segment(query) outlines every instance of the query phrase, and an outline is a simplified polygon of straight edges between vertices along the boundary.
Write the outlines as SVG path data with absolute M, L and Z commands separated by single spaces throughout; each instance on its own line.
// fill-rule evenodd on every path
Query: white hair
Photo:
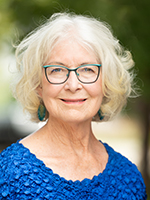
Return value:
M 36 89 L 41 85 L 42 67 L 43 66 L 55 45 L 64 39 L 75 38 L 77 42 L 86 48 L 90 48 L 95 54 L 102 65 L 102 88 L 104 96 L 103 101 L 100 108 L 105 121 L 109 120 L 119 113 L 125 105 L 128 97 L 134 92 L 133 86 L 133 73 L 128 70 L 133 67 L 134 63 L 130 52 L 125 50 L 119 43 L 119 42 L 112 34 L 109 25 L 94 18 L 86 16 L 78 15 L 71 13 L 57 13 L 52 15 L 50 19 L 44 24 L 29 34 L 18 46 L 16 50 L 17 65 L 20 78 L 18 82 L 15 86 L 14 93 L 15 97 L 21 102 L 25 110 L 27 110 L 31 115 L 33 121 L 38 121 L 37 111 L 41 101 Z M 100 121 L 98 115 L 97 115 L 92 118 L 97 121 Z M 48 112 L 47 117 L 48 119 Z

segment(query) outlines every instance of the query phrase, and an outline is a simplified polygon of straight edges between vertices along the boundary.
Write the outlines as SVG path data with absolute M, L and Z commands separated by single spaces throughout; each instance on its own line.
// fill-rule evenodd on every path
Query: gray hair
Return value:
M 71 13 L 55 13 L 47 21 L 47 22 L 29 34 L 17 47 L 16 51 L 17 67 L 19 76 L 19 80 L 14 86 L 14 95 L 22 104 L 25 110 L 29 112 L 33 121 L 38 121 L 37 111 L 41 101 L 41 97 L 38 95 L 37 88 L 41 85 L 42 75 L 42 67 L 48 58 L 55 45 L 65 38 L 75 38 L 77 42 L 86 48 L 90 48 L 95 54 L 102 65 L 102 88 L 104 96 L 101 106 L 101 110 L 105 121 L 109 120 L 119 113 L 126 104 L 127 98 L 131 95 L 134 90 L 132 86 L 133 80 L 133 73 L 128 70 L 133 67 L 134 63 L 130 52 L 126 50 L 120 45 L 118 40 L 113 36 L 109 25 L 94 18 L 86 16 L 78 15 Z M 98 115 L 95 115 L 92 120 L 100 121 Z

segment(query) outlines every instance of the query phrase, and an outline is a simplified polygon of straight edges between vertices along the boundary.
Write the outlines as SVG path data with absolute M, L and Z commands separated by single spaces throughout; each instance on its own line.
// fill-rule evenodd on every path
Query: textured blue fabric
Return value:
M 22 200 L 26 200 L 33 199 L 31 200 L 51 199 L 60 200 L 64 199 L 69 200 L 96 200 L 100 199 L 105 200 L 111 200 L 115 199 L 122 200 L 145 200 L 146 198 L 145 186 L 141 175 L 136 166 L 129 161 L 129 160 L 113 150 L 111 147 L 106 144 L 104 144 L 109 156 L 108 162 L 104 171 L 97 176 L 94 176 L 92 180 L 88 179 L 84 179 L 83 181 L 68 181 L 58 175 L 53 173 L 51 169 L 46 167 L 44 163 L 40 160 L 26 148 L 18 142 L 5 149 L 0 155 L 0 199 Z

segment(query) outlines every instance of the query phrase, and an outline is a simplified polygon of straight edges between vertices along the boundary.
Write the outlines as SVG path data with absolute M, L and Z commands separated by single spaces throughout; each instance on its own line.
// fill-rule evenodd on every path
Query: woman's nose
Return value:
M 65 89 L 68 90 L 69 90 L 74 93 L 75 92 L 80 89 L 82 88 L 82 83 L 78 80 L 77 75 L 74 71 L 71 71 L 69 75 L 69 77 L 65 84 Z

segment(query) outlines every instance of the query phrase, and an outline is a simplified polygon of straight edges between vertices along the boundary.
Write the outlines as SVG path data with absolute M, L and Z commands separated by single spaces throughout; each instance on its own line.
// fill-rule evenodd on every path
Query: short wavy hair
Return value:
M 133 82 L 134 75 L 130 69 L 134 66 L 134 63 L 130 52 L 122 47 L 117 39 L 112 34 L 110 26 L 104 22 L 88 16 L 77 15 L 73 13 L 55 13 L 45 23 L 25 37 L 22 41 L 16 48 L 17 73 L 19 77 L 14 85 L 14 90 L 13 90 L 15 98 L 20 101 L 23 106 L 23 108 L 31 114 L 31 120 L 37 122 L 39 121 L 37 113 L 38 108 L 43 99 L 38 95 L 37 88 L 41 85 L 42 77 L 42 67 L 45 63 L 51 53 L 52 50 L 57 43 L 64 39 L 75 38 L 83 47 L 88 48 L 93 51 L 102 65 L 102 89 L 104 96 L 100 109 L 104 117 L 103 120 L 108 121 L 118 114 L 126 104 L 127 98 L 131 96 L 134 91 Z M 92 118 L 95 121 L 100 121 L 98 114 Z M 45 120 L 49 117 L 48 111 Z

